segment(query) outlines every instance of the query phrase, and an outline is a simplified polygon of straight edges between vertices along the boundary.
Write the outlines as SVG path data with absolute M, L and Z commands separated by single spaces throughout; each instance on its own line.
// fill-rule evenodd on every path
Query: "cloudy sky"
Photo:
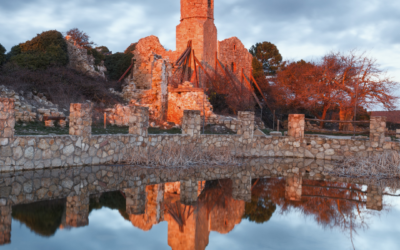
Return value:
M 215 22 L 218 29 L 219 41 L 236 35 L 248 48 L 257 42 L 269 41 L 277 45 L 285 60 L 316 60 L 321 56 L 331 51 L 348 51 L 354 49 L 368 52 L 370 56 L 375 57 L 385 70 L 400 83 L 400 31 L 400 1 L 395 0 L 232 0 L 215 0 Z M 180 0 L 65 0 L 61 1 L 47 0 L 0 0 L 0 42 L 8 50 L 15 44 L 29 40 L 37 34 L 50 29 L 56 29 L 63 32 L 75 27 L 87 32 L 97 45 L 104 45 L 114 52 L 123 51 L 129 44 L 149 35 L 157 35 L 164 46 L 169 49 L 175 50 L 175 29 L 180 17 Z

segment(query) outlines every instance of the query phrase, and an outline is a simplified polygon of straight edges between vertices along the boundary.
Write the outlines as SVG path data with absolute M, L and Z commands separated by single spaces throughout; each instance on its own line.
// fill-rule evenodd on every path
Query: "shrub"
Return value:
M 102 63 L 101 62 L 105 60 L 105 57 L 102 52 L 97 51 L 97 49 L 87 48 L 87 53 L 88 55 L 92 55 L 95 59 L 94 65 L 98 66 Z
M 53 30 L 41 33 L 31 40 L 13 47 L 9 54 L 7 56 L 10 61 L 22 67 L 32 69 L 42 69 L 46 68 L 51 65 L 64 66 L 68 65 L 68 54 L 67 45 L 61 33 L 57 31 Z
M 131 53 L 135 50 L 138 43 L 133 43 L 123 52 L 126 54 L 133 54 Z
M 105 60 L 104 62 L 107 69 L 106 73 L 109 80 L 115 80 L 117 81 L 122 76 L 132 63 L 132 59 L 133 55 L 131 54 L 115 53 L 117 54 L 109 55 L 105 56 Z
M 106 53 L 110 52 L 108 48 L 105 46 L 100 46 L 95 48 L 96 50 L 100 50 L 101 53 Z
M 6 53 L 6 49 L 0 44 L 0 65 L 1 65 L 5 62 L 6 58 L 5 51 Z

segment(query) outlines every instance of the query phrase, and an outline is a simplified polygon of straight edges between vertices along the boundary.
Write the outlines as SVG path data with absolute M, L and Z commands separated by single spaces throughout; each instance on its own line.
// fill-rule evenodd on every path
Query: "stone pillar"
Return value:
M 248 139 L 253 138 L 254 131 L 255 127 L 255 113 L 253 112 L 249 112 L 239 111 L 238 114 L 238 118 L 240 121 L 240 122 L 237 133 L 239 135 L 243 135 L 241 136 L 245 139 Z
M 289 115 L 288 126 L 288 135 L 289 137 L 300 138 L 304 138 L 305 117 L 305 115 L 303 114 L 291 114 Z
M 182 204 L 189 205 L 193 205 L 196 203 L 198 195 L 198 183 L 197 181 L 193 181 L 189 180 L 187 181 L 180 181 L 180 200 Z
M 367 191 L 367 198 L 366 207 L 367 209 L 381 211 L 383 207 L 382 203 L 383 199 L 382 188 L 377 186 L 371 185 L 369 185 Z
M 370 120 L 370 137 L 371 147 L 375 148 L 378 147 L 382 147 L 382 146 L 385 141 L 386 120 L 386 117 L 381 117 L 375 116 L 377 117 L 371 117 Z
M 157 215 L 156 219 L 157 223 L 160 223 L 162 221 L 164 221 L 164 198 L 165 188 L 165 184 L 158 184 L 157 187 L 157 200 L 156 198 L 157 206 Z
M 14 99 L 8 98 L 0 98 L 0 138 L 11 138 L 14 136 L 15 118 L 15 112 Z
M 69 130 L 69 134 L 72 135 L 84 137 L 90 137 L 91 135 L 91 130 L 92 120 L 91 116 L 92 104 L 90 103 L 78 104 L 80 103 L 71 103 L 70 105 Z
M 129 134 L 145 137 L 149 136 L 148 135 L 149 119 L 149 108 L 140 106 L 138 105 L 132 104 L 130 105 L 129 106 L 129 112 L 128 116 L 129 116 L 128 122 L 129 130 Z
M 126 211 L 128 215 L 138 215 L 143 214 L 145 213 L 146 195 L 146 189 L 144 185 L 141 186 L 132 188 L 123 189 L 126 197 Z
M 245 175 L 240 178 L 234 179 L 232 179 L 232 197 L 236 200 L 242 200 L 246 202 L 251 202 L 251 194 L 252 180 L 251 176 L 247 176 Z
M 302 176 L 300 175 L 294 175 L 296 176 L 287 177 L 286 180 L 285 193 L 285 197 L 287 200 L 294 201 L 301 201 L 302 193 Z
M 72 196 L 67 197 L 66 207 L 65 222 L 66 226 L 69 227 L 81 227 L 85 226 L 89 224 L 88 215 L 89 217 L 89 196 L 86 192 L 82 192 L 80 195 Z
M 11 217 L 12 212 L 12 208 L 11 206 L 6 204 L 7 203 L 3 198 L 0 202 L 0 245 L 2 245 L 11 243 L 11 231 L 12 215 Z
M 182 134 L 193 136 L 199 136 L 201 133 L 201 112 L 198 110 L 184 110 L 183 114 L 182 123 Z

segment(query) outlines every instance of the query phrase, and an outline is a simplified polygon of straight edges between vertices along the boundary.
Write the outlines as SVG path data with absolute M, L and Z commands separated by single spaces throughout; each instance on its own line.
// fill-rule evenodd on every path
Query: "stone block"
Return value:
M 291 114 L 289 115 L 288 126 L 288 135 L 289 137 L 300 138 L 304 138 L 305 117 L 305 115 L 303 114 Z
M 93 107 L 91 103 L 86 103 L 82 104 L 76 103 L 71 103 L 70 108 L 69 127 L 69 134 L 72 135 L 86 137 L 90 137 L 91 135 L 91 130 L 92 120 L 91 115 L 92 107 Z
M 0 98 L 0 138 L 10 138 L 14 136 L 15 119 L 15 108 L 14 99 L 8 98 Z
M 198 110 L 185 110 L 183 115 L 182 122 L 182 134 L 193 136 L 199 136 L 201 133 L 201 112 Z
M 255 114 L 254 112 L 240 111 L 238 113 L 238 118 L 241 122 L 239 124 L 237 134 L 242 136 L 245 139 L 253 138 L 254 134 L 255 124 Z
M 381 147 L 382 145 L 385 141 L 386 121 L 386 117 L 382 117 L 374 116 L 370 118 L 370 141 L 374 143 L 374 146 L 372 147 Z

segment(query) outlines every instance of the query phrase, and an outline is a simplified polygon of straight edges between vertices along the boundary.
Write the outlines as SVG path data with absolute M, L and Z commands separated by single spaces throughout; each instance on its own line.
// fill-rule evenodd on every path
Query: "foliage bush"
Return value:
M 0 44 L 0 65 L 1 65 L 5 62 L 6 58 L 5 51 L 6 53 L 6 49 Z
M 96 47 L 95 49 L 100 50 L 101 53 L 106 53 L 110 52 L 108 48 L 105 46 L 98 46 L 100 47 Z
M 113 80 L 118 81 L 121 76 L 122 76 L 132 63 L 132 59 L 133 55 L 131 54 L 118 53 L 114 54 L 105 56 L 104 64 L 107 69 L 106 73 L 109 80 Z
M 68 53 L 66 41 L 61 33 L 55 30 L 50 30 L 37 35 L 36 37 L 31 40 L 13 47 L 7 57 L 8 60 L 22 67 L 32 69 L 34 70 L 39 69 L 44 69 L 50 66 L 66 66 L 68 63 Z
M 104 56 L 102 52 L 97 51 L 97 49 L 89 48 L 87 48 L 87 53 L 88 55 L 92 55 L 95 59 L 94 65 L 98 66 L 102 63 L 101 62 L 105 60 L 105 54 Z
M 126 54 L 133 54 L 131 53 L 135 50 L 138 43 L 133 43 L 123 52 Z

